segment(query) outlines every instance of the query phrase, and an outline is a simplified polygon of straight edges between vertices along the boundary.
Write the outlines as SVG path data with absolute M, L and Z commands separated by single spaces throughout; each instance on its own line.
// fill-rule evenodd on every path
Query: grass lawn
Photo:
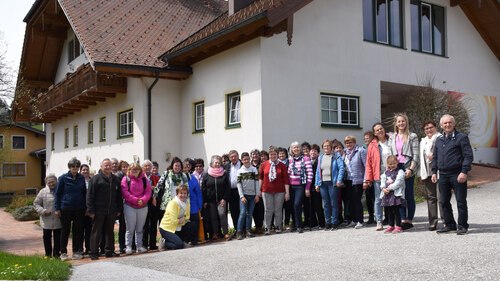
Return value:
M 39 256 L 19 256 L 3 252 L 0 251 L 0 280 L 68 280 L 70 275 L 70 270 L 71 264 L 62 261 L 58 259 L 50 259 Z

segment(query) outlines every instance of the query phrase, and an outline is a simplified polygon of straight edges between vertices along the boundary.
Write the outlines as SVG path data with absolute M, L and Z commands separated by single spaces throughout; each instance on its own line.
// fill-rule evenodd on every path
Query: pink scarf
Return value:
M 216 168 L 209 167 L 208 170 L 208 174 L 215 178 L 219 177 L 223 175 L 225 171 L 222 167 Z

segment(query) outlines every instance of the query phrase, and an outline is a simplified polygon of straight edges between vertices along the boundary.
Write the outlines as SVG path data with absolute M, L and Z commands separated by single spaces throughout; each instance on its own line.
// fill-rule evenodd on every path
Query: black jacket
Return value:
M 89 183 L 87 194 L 87 199 L 86 201 L 88 212 L 92 214 L 115 214 L 123 212 L 123 199 L 122 199 L 120 182 L 117 176 L 111 174 L 111 176 L 107 177 L 100 171 L 96 176 L 92 177 Z
M 207 172 L 204 176 L 202 180 L 202 189 L 203 203 L 214 202 L 218 203 L 222 198 L 228 203 L 230 196 L 230 182 L 228 173 L 225 172 L 221 177 L 215 178 L 211 176 Z
M 434 160 L 432 166 L 432 173 L 436 175 L 438 170 L 440 174 L 453 174 L 462 172 L 467 174 L 471 170 L 471 166 L 473 159 L 473 153 L 468 136 L 455 130 L 453 133 L 447 136 L 444 134 L 437 138 L 434 150 Z

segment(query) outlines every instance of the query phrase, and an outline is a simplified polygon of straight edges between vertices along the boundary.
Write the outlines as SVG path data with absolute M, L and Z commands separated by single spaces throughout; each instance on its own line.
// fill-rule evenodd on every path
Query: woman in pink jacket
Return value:
M 143 247 L 143 229 L 148 212 L 148 202 L 151 196 L 152 192 L 151 186 L 144 173 L 140 165 L 136 163 L 132 163 L 128 169 L 127 176 L 123 177 L 121 184 L 121 189 L 124 200 L 124 213 L 126 225 L 126 247 L 125 252 L 127 255 L 132 254 L 132 246 L 133 236 L 135 233 L 135 240 L 137 252 L 142 253 L 147 252 L 147 249 Z

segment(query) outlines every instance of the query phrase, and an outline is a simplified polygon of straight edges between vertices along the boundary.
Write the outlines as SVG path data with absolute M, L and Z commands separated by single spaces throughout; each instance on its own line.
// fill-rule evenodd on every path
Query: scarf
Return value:
M 306 184 L 307 182 L 306 172 L 305 163 L 303 156 L 299 156 L 297 157 L 293 157 L 292 159 L 293 163 L 291 165 L 292 174 L 295 176 L 298 176 L 300 172 L 300 178 L 302 184 Z M 301 162 L 300 171 L 297 168 L 295 164 L 296 161 L 300 161 Z
M 279 161 L 273 162 L 270 160 L 269 159 L 270 165 L 271 163 L 269 174 L 269 181 L 272 182 L 276 179 L 277 176 L 276 167 L 278 165 Z
M 179 219 L 185 216 L 186 211 L 187 203 L 181 200 L 180 199 L 177 195 L 174 199 L 176 201 L 180 208 L 179 216 L 178 219 Z M 182 225 L 178 225 L 176 231 L 180 231 L 182 229 Z
M 225 170 L 222 167 L 216 168 L 209 167 L 208 170 L 208 174 L 213 177 L 216 178 L 220 177 L 224 174 Z
M 205 173 L 204 170 L 200 173 L 199 173 L 196 171 L 195 171 L 191 174 L 197 179 L 200 186 L 201 188 L 201 182 L 202 178 Z
M 395 170 L 387 170 L 386 169 L 385 174 L 387 178 L 391 178 L 393 182 L 395 181 L 399 170 L 397 169 L 393 169 Z

